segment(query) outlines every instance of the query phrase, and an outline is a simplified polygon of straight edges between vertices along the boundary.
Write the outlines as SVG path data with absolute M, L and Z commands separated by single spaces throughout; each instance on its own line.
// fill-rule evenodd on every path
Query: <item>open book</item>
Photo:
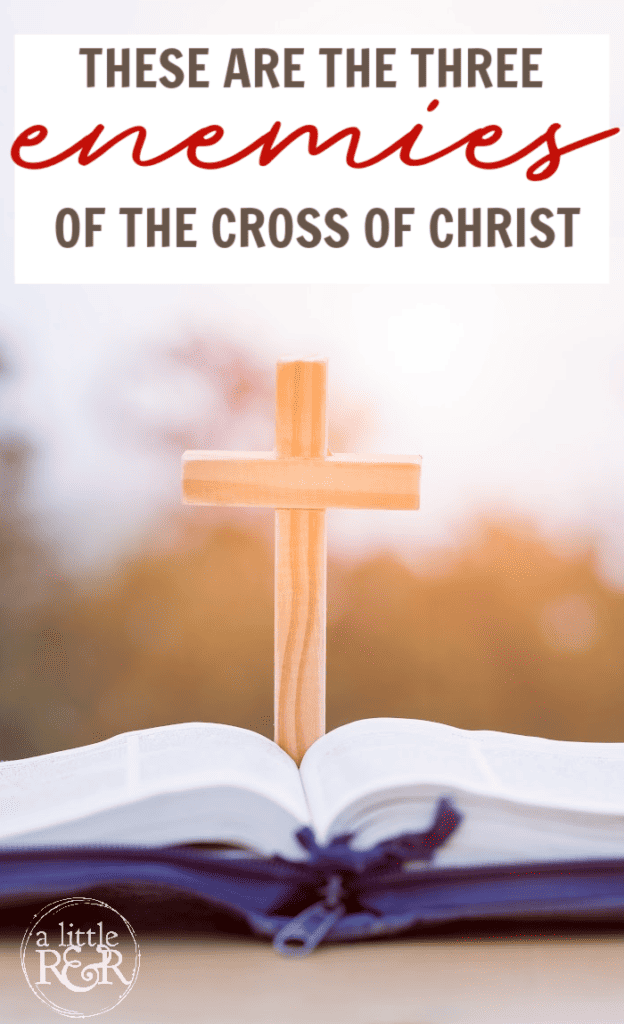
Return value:
M 306 754 L 300 768 L 275 743 L 253 732 L 226 725 L 193 723 L 132 732 L 89 746 L 27 759 L 0 763 L 0 848 L 99 845 L 164 846 L 200 843 L 231 844 L 265 855 L 277 853 L 294 860 L 306 856 L 294 838 L 301 826 L 310 825 L 321 844 L 342 833 L 355 833 L 353 846 L 364 849 L 391 837 L 428 828 L 435 803 L 442 796 L 450 797 L 463 817 L 462 825 L 439 851 L 436 865 L 463 865 L 624 856 L 624 744 L 567 742 L 484 731 L 471 732 L 431 722 L 397 719 L 369 719 L 342 726 L 318 740 Z

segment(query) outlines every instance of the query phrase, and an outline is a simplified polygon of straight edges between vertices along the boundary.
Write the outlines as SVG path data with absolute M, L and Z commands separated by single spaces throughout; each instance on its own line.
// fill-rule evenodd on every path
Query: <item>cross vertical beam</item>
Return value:
M 275 651 L 274 655 L 275 701 L 275 741 L 299 763 L 308 747 L 325 732 L 326 598 L 326 513 L 324 509 L 289 509 L 275 509 Z M 278 361 L 276 383 L 276 454 L 278 458 L 324 459 L 327 455 L 327 363 L 323 360 Z
M 330 455 L 327 450 L 327 420 L 326 415 L 327 363 L 319 359 L 279 361 L 277 368 L 276 447 L 270 452 L 187 451 L 183 457 L 183 500 L 188 503 L 215 506 L 268 507 L 276 510 L 275 560 L 275 740 L 298 764 L 309 746 L 325 732 L 326 574 L 326 508 L 407 510 L 419 508 L 420 458 L 388 455 L 370 460 L 358 455 Z

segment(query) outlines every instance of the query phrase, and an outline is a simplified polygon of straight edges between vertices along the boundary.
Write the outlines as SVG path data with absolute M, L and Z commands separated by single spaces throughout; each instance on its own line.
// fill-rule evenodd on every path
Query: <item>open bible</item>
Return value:
M 189 723 L 127 733 L 86 747 L 0 764 L 0 846 L 109 845 L 157 846 L 196 844 L 226 844 L 264 855 L 300 859 L 306 854 L 294 838 L 297 831 L 308 825 L 322 844 L 343 833 L 354 833 L 353 846 L 363 849 L 400 834 L 426 828 L 437 798 L 448 796 L 462 816 L 462 825 L 438 852 L 437 864 L 462 865 L 587 857 L 624 856 L 624 744 L 568 742 L 484 731 L 472 732 L 422 720 L 370 719 L 343 726 L 320 738 L 306 754 L 300 768 L 276 744 L 259 734 L 228 725 Z
M 285 953 L 305 954 L 321 941 L 341 941 L 400 932 L 442 922 L 536 917 L 621 917 L 624 912 L 624 744 L 564 742 L 485 731 L 466 731 L 432 722 L 396 719 L 370 719 L 343 726 L 315 741 L 299 766 L 278 746 L 260 734 L 226 725 L 189 723 L 128 733 L 81 748 L 0 764 L 0 905 L 77 892 L 100 892 L 101 885 L 122 885 L 137 893 L 163 891 L 176 900 L 181 893 L 237 918 Z

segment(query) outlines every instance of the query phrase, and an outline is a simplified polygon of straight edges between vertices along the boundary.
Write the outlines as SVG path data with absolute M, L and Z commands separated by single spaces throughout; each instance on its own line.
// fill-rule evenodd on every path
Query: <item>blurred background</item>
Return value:
M 410 294 L 414 318 L 398 316 L 395 359 L 388 366 L 388 346 L 380 339 L 387 308 L 406 300 L 400 292 L 365 300 L 378 310 L 379 324 L 356 334 L 362 355 L 340 356 L 341 341 L 317 325 L 317 341 L 337 350 L 330 394 L 330 448 L 334 451 L 387 451 L 386 435 L 393 435 L 395 451 L 424 451 L 421 512 L 329 512 L 328 726 L 375 715 L 422 717 L 471 728 L 493 728 L 562 738 L 624 740 L 624 623 L 621 468 L 614 464 L 610 477 L 601 443 L 616 463 L 623 405 L 606 378 L 600 403 L 590 401 L 589 335 L 561 372 L 554 357 L 523 349 L 513 329 L 470 376 L 472 316 L 457 313 L 457 348 L 444 365 L 430 369 L 450 330 L 441 305 L 421 339 L 418 304 Z M 0 639 L 0 748 L 7 759 L 102 739 L 119 731 L 187 720 L 223 721 L 272 734 L 273 515 L 269 511 L 190 508 L 179 504 L 180 455 L 186 447 L 269 449 L 273 442 L 274 369 L 260 338 L 272 323 L 257 307 L 259 295 L 232 288 L 230 300 L 258 317 L 258 329 L 229 327 L 236 340 L 226 339 L 217 317 L 201 330 L 164 325 L 136 339 L 135 328 L 102 324 L 96 307 L 74 322 L 74 304 L 49 289 L 63 325 L 51 340 L 49 325 L 7 339 L 1 384 L 4 418 L 1 446 L 3 486 L 0 556 L 4 586 Z M 347 308 L 359 293 L 341 288 L 338 308 L 348 330 Z M 529 362 L 535 382 L 519 377 L 519 364 Z M 364 387 L 363 360 L 371 363 L 371 380 Z M 514 305 L 514 296 L 502 293 L 500 306 Z M 271 349 L 285 330 L 276 322 Z M 308 321 L 303 302 L 293 320 Z M 129 288 L 119 313 L 134 301 Z
M 16 758 L 95 741 L 124 730 L 187 720 L 228 722 L 272 735 L 273 516 L 271 512 L 184 508 L 179 501 L 180 457 L 185 448 L 269 449 L 273 443 L 274 360 L 282 354 L 330 356 L 330 448 L 334 451 L 423 454 L 422 505 L 420 513 L 329 512 L 328 727 L 375 715 L 428 718 L 463 727 L 498 729 L 562 738 L 624 741 L 624 382 L 621 193 L 614 193 L 612 283 L 607 286 L 406 287 L 16 286 L 12 283 L 11 170 L 6 160 L 0 170 L 4 233 L 0 314 L 0 579 L 0 758 Z M 382 12 L 372 2 L 359 5 L 359 31 L 561 31 L 606 31 L 614 48 L 611 125 L 622 124 L 622 9 L 613 4 L 525 4 L 521 13 L 483 2 L 447 5 L 433 16 L 426 4 L 389 1 Z M 12 32 L 138 31 L 145 23 L 145 3 L 111 0 L 105 11 L 86 12 L 72 1 L 44 4 L 8 4 L 0 46 L 9 83 Z M 281 32 L 349 29 L 347 5 L 272 2 Z M 231 4 L 213 3 L 208 26 L 205 6 L 186 0 L 177 6 L 176 31 L 232 31 Z M 151 31 L 173 31 L 170 4 L 150 2 Z M 241 2 L 248 32 L 266 30 L 266 13 Z M 612 145 L 614 172 L 621 176 L 621 143 Z M 8 150 L 12 128 L 10 116 L 1 131 Z

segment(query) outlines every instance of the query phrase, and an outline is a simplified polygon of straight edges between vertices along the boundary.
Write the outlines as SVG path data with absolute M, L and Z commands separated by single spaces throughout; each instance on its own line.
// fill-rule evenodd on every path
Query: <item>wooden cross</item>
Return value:
M 326 396 L 327 392 L 327 361 L 318 359 L 278 361 L 276 379 L 276 444 L 273 452 L 188 451 L 183 455 L 183 500 L 189 504 L 274 507 L 275 511 L 275 740 L 298 764 L 308 748 L 325 730 L 326 576 L 326 509 L 418 509 L 419 501 L 420 458 L 382 457 L 369 462 L 360 456 L 328 454 L 327 444 Z

